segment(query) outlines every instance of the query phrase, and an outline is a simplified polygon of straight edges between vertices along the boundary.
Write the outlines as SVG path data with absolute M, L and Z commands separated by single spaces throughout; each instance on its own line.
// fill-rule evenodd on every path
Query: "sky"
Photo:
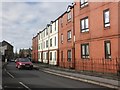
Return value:
M 19 50 L 21 48 L 31 48 L 32 44 L 32 37 L 36 35 L 39 31 L 43 30 L 46 26 L 48 24 L 62 14 L 67 10 L 67 6 L 73 2 L 69 1 L 71 2 L 54 2 L 56 1 L 50 2 L 47 1 L 43 2 L 33 2 L 30 0 L 26 2 L 25 1 L 21 2 L 15 2 L 14 0 L 10 2 L 6 1 L 7 2 L 0 2 L 0 6 L 2 6 L 2 9 L 0 11 L 0 22 L 2 22 L 0 26 L 0 41 L 5 40 L 7 41 L 14 46 L 14 51 Z

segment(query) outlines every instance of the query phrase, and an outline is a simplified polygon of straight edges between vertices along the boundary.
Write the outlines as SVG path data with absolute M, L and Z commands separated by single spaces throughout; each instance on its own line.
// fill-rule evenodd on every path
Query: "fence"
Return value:
M 119 75 L 120 71 L 120 58 L 105 59 L 103 58 L 97 58 L 83 59 L 77 59 L 69 61 L 68 62 L 66 58 L 63 59 L 63 60 L 59 62 L 59 66 L 61 67 L 68 68 L 72 68 L 76 70 L 83 71 L 98 72 L 105 74 L 103 73 L 113 73 Z

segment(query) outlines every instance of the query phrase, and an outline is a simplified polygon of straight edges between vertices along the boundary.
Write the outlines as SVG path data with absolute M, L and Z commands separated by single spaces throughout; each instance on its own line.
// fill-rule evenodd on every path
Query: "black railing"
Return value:
M 61 61 L 59 61 L 59 66 L 65 68 L 72 68 L 79 71 L 83 71 L 96 72 L 103 73 L 103 74 L 107 73 L 111 73 L 119 75 L 120 73 L 120 58 L 105 59 L 103 58 L 96 58 L 82 59 L 75 59 L 74 61 L 72 60 L 68 62 L 67 59 L 68 58 L 65 58 Z

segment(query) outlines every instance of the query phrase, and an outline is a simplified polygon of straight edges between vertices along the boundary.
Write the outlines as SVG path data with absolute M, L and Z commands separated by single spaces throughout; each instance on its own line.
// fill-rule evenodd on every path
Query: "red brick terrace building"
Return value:
M 118 64 L 120 60 L 120 34 L 120 2 L 90 2 L 83 0 L 85 2 L 75 2 L 74 5 L 68 6 L 67 11 L 60 16 L 59 19 L 59 66 L 67 68 L 74 68 L 77 70 L 86 70 L 90 71 L 107 72 L 116 72 L 118 69 Z
M 34 38 L 33 36 L 32 43 L 32 59 L 34 62 L 38 62 L 38 33 Z
M 74 14 L 73 11 L 74 13 L 73 6 L 74 5 L 69 5 L 66 12 L 63 13 L 59 18 L 59 66 L 67 68 L 74 68 L 75 57 L 75 53 L 74 40 L 74 32 L 75 34 L 74 30 L 74 27 L 73 22 L 74 24 L 74 20 L 73 16 L 74 18 Z
M 83 1 L 85 2 L 76 2 L 75 7 L 74 5 L 75 25 L 75 69 L 80 70 L 96 71 L 101 72 L 116 72 L 118 69 L 118 62 L 120 61 L 119 57 L 120 59 L 120 2 L 87 2 Z

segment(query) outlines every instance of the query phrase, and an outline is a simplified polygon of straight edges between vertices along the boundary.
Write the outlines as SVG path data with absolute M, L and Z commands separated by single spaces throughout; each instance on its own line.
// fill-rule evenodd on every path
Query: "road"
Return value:
M 76 80 L 73 80 L 71 79 L 58 76 L 46 73 L 41 70 L 19 70 L 16 68 L 15 67 L 15 63 L 13 62 L 11 63 L 10 63 L 3 69 L 3 73 L 2 73 L 3 75 L 2 82 L 4 90 L 11 89 L 9 88 L 14 88 L 16 90 L 20 89 L 29 90 L 34 90 L 42 88 L 102 88 L 100 89 L 104 90 L 102 89 L 106 87 L 100 87 L 102 86 L 95 85 L 88 83 L 81 82 Z

